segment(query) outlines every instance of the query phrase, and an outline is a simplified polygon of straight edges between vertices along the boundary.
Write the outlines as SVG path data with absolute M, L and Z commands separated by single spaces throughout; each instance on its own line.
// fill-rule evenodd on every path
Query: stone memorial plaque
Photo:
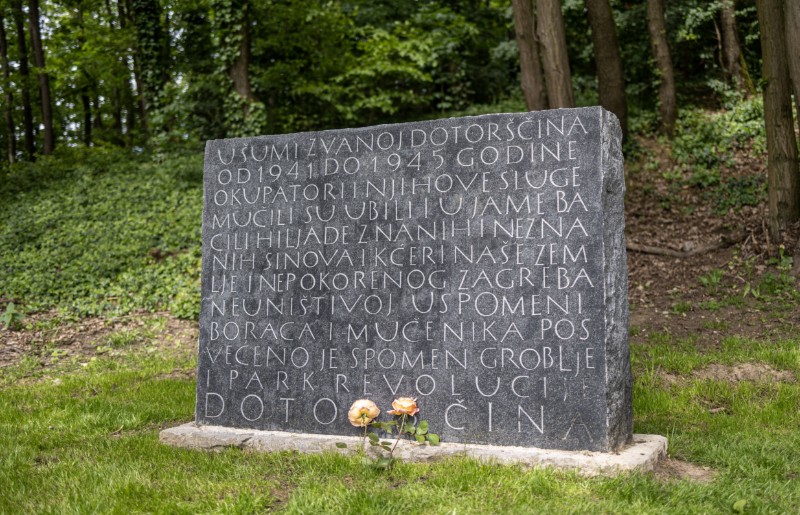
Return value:
M 598 107 L 459 118 L 341 130 L 210 141 L 205 152 L 202 286 L 196 420 L 201 425 L 357 436 L 346 415 L 353 400 L 372 398 L 386 414 L 394 397 L 417 397 L 421 416 L 444 441 L 579 450 L 612 451 L 629 442 L 632 433 L 631 378 L 629 359 L 627 284 L 623 206 L 624 185 L 619 124 L 613 115 Z

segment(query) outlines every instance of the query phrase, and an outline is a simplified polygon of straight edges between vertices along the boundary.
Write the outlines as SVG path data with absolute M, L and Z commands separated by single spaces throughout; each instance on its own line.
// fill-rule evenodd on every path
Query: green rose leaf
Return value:
M 422 420 L 418 425 L 416 429 L 416 434 L 419 435 L 425 435 L 428 431 L 428 429 L 429 425 L 427 420 Z
M 431 433 L 427 435 L 427 439 L 430 444 L 435 446 L 440 444 L 440 439 L 438 435 L 434 433 Z
M 421 434 L 416 434 L 415 437 L 416 441 L 421 444 L 425 442 L 425 436 Z

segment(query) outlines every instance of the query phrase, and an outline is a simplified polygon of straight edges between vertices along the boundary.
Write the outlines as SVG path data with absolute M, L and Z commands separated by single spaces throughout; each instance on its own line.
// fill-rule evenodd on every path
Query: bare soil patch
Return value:
M 726 365 L 713 363 L 704 368 L 695 370 L 688 376 L 681 376 L 665 372 L 660 374 L 663 381 L 667 384 L 683 384 L 692 379 L 711 380 L 735 383 L 747 381 L 758 383 L 789 382 L 795 382 L 796 378 L 790 371 L 778 370 L 765 363 L 741 363 L 733 365 Z
M 686 480 L 698 482 L 706 484 L 712 482 L 717 474 L 717 470 L 676 459 L 664 459 L 659 462 L 653 472 L 654 477 L 663 481 Z
M 730 382 L 752 381 L 753 382 L 794 382 L 794 375 L 788 371 L 777 370 L 766 364 L 742 363 L 730 366 L 717 364 L 712 364 L 705 368 L 696 371 L 693 375 L 701 379 L 709 379 Z
M 28 328 L 15 331 L 0 329 L 0 369 L 18 363 L 25 357 L 34 358 L 42 368 L 47 368 L 65 360 L 87 360 L 100 353 L 150 346 L 161 348 L 171 347 L 188 352 L 194 352 L 197 345 L 198 331 L 196 322 L 177 319 L 166 313 L 139 313 L 121 317 L 103 318 L 96 317 L 64 322 L 59 322 L 54 313 L 38 313 L 28 317 L 23 321 Z M 183 371 L 174 371 L 177 375 Z
M 269 508 L 278 509 L 284 506 L 288 503 L 291 493 L 295 489 L 294 485 L 282 480 L 279 480 L 278 485 L 274 487 L 270 488 L 270 494 L 274 499 Z

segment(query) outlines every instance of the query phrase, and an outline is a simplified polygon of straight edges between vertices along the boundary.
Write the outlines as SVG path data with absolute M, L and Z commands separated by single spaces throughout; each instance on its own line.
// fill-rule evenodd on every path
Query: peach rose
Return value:
M 357 427 L 365 427 L 377 417 L 380 413 L 380 411 L 376 404 L 372 401 L 367 399 L 359 399 L 353 403 L 348 413 L 348 417 L 351 424 Z
M 408 397 L 402 397 L 394 400 L 392 403 L 393 410 L 388 411 L 389 414 L 396 415 L 405 415 L 412 416 L 416 414 L 419 410 L 417 406 L 416 399 Z

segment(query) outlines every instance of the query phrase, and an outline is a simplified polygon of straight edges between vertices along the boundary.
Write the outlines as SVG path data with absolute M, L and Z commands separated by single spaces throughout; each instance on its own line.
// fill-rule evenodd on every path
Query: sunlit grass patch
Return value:
M 137 338 L 136 352 L 101 354 L 84 366 L 59 368 L 21 383 L 4 382 L 0 390 L 0 492 L 0 512 L 220 512 L 253 513 L 282 510 L 292 513 L 554 513 L 672 513 L 727 512 L 742 499 L 752 512 L 786 512 L 800 504 L 800 491 L 792 480 L 800 476 L 800 385 L 795 381 L 726 381 L 695 376 L 710 367 L 764 362 L 780 372 L 798 373 L 798 341 L 771 342 L 732 338 L 715 350 L 704 349 L 692 341 L 676 341 L 664 334 L 633 347 L 635 432 L 663 434 L 669 438 L 671 457 L 711 469 L 715 473 L 707 483 L 677 478 L 667 480 L 639 472 L 611 478 L 586 478 L 572 472 L 489 464 L 456 457 L 429 464 L 401 463 L 390 474 L 363 466 L 357 457 L 337 454 L 259 453 L 231 449 L 214 452 L 170 448 L 157 442 L 159 430 L 193 418 L 195 357 L 191 353 L 145 352 L 159 333 L 145 327 L 139 333 L 113 336 L 122 345 Z M 664 372 L 679 379 L 665 382 Z M 175 370 L 189 371 L 177 376 Z

